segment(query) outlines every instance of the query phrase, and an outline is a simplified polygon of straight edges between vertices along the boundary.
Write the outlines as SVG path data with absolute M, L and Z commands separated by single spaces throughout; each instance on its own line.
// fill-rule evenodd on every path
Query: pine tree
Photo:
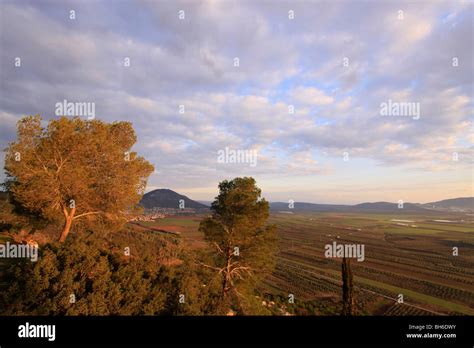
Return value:
M 143 158 L 130 150 L 136 140 L 135 132 L 130 122 L 115 122 L 110 124 L 97 120 L 84 120 L 78 117 L 71 118 L 63 117 L 49 121 L 46 127 L 41 126 L 41 117 L 37 115 L 23 118 L 18 122 L 17 141 L 10 144 L 6 151 L 5 170 L 7 177 L 6 185 L 11 194 L 13 201 L 24 210 L 37 216 L 64 224 L 59 240 L 64 243 L 73 225 L 79 220 L 90 221 L 95 224 L 108 221 L 122 221 L 124 212 L 136 205 L 143 194 L 148 176 L 154 171 L 153 166 Z
M 240 314 L 255 310 L 255 298 L 254 293 L 255 287 L 259 280 L 271 270 L 274 264 L 273 256 L 276 250 L 276 239 L 273 226 L 266 225 L 269 214 L 269 204 L 264 198 L 260 198 L 261 192 L 253 178 L 245 177 L 219 183 L 220 192 L 211 206 L 212 216 L 203 220 L 200 225 L 200 231 L 204 232 L 206 241 L 216 250 L 211 264 L 202 264 L 215 271 L 220 278 L 220 315 L 232 312 Z
M 343 298 L 343 302 L 342 315 L 346 316 L 350 316 L 354 314 L 354 304 L 353 281 L 352 271 L 351 267 L 350 260 L 344 257 L 342 261 L 342 279 L 343 283 L 342 288 L 343 292 L 342 296 Z

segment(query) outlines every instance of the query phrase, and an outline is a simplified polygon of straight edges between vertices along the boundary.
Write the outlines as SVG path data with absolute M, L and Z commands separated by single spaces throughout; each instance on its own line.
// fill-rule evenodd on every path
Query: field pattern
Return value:
M 354 277 L 354 284 L 358 290 L 357 297 L 358 314 L 396 315 L 463 314 L 474 315 L 474 230 L 472 220 L 461 214 L 450 214 L 448 218 L 438 218 L 456 222 L 435 222 L 432 217 L 410 216 L 397 217 L 393 215 L 324 213 L 292 214 L 275 214 L 271 215 L 270 222 L 277 226 L 280 238 L 280 252 L 278 256 L 278 265 L 273 275 L 267 279 L 268 291 L 273 292 L 281 291 L 294 294 L 296 299 L 303 301 L 323 301 L 331 296 L 338 298 L 341 290 L 340 258 L 324 258 L 325 244 L 331 244 L 335 241 L 339 244 L 365 244 L 365 261 L 359 262 L 355 259 L 351 261 Z M 453 247 L 458 247 L 459 256 L 453 256 Z M 399 294 L 403 294 L 403 303 L 398 303 Z M 337 314 L 337 306 L 332 314 Z
M 278 297 L 284 302 L 290 294 L 294 295 L 295 303 L 287 306 L 311 307 L 311 315 L 338 315 L 341 307 L 341 259 L 324 257 L 325 245 L 335 241 L 339 244 L 363 244 L 365 248 L 365 261 L 359 262 L 355 259 L 351 261 L 356 291 L 357 315 L 474 315 L 474 224 L 471 216 L 459 213 L 448 213 L 441 217 L 409 215 L 398 217 L 393 215 L 346 213 L 272 213 L 269 222 L 276 225 L 280 241 L 276 269 L 266 280 L 261 291 L 272 298 Z M 200 216 L 171 217 L 143 224 L 149 227 L 176 232 L 193 248 L 206 246 L 198 229 Z M 459 256 L 453 256 L 453 247 L 458 247 Z M 398 302 L 399 294 L 403 295 L 403 303 Z M 434 219 L 452 222 L 439 222 Z

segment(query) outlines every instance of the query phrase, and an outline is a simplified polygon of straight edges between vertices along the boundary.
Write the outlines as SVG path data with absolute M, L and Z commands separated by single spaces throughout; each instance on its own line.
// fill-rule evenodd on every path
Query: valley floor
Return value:
M 265 298 L 264 305 L 271 306 L 276 302 L 292 314 L 325 315 L 336 315 L 340 313 L 341 303 L 341 260 L 337 258 L 326 258 L 324 253 L 326 244 L 364 244 L 365 258 L 363 262 L 351 261 L 356 291 L 357 314 L 365 315 L 474 315 L 474 224 L 471 216 L 465 214 L 441 213 L 437 217 L 416 215 L 399 217 L 394 215 L 327 213 L 272 213 L 269 222 L 277 226 L 280 242 L 276 268 L 260 290 Z M 142 223 L 147 227 L 179 234 L 191 248 L 205 248 L 206 244 L 198 230 L 199 222 L 202 216 L 166 217 L 165 219 Z M 295 304 L 288 304 L 289 294 L 294 295 Z M 457 248 L 458 256 L 453 255 L 453 248 Z

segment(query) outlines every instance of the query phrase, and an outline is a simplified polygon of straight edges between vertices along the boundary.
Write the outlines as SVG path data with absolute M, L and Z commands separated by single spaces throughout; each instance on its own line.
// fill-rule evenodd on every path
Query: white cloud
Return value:
M 323 91 L 319 89 L 312 87 L 297 87 L 289 93 L 291 98 L 296 101 L 305 105 L 326 105 L 330 104 L 334 102 L 334 98 Z
M 8 64 L 0 72 L 0 119 L 2 123 L 0 142 L 4 144 L 13 139 L 13 123 L 19 115 L 40 113 L 47 118 L 53 117 L 54 105 L 59 99 L 96 101 L 98 118 L 108 121 L 127 120 L 133 122 L 138 135 L 137 149 L 156 164 L 161 174 L 153 176 L 151 186 L 207 187 L 225 176 L 249 174 L 270 178 L 333 173 L 331 159 L 339 159 L 343 151 L 349 151 L 353 158 L 370 160 L 379 165 L 428 171 L 468 170 L 471 163 L 466 161 L 472 136 L 469 119 L 472 115 L 473 38 L 470 20 L 473 4 L 453 2 L 426 3 L 400 2 L 395 6 L 391 3 L 301 3 L 279 2 L 274 4 L 246 1 L 224 4 L 218 1 L 180 2 L 122 2 L 112 7 L 105 3 L 77 4 L 79 16 L 75 23 L 67 19 L 69 4 L 29 3 L 26 7 L 4 0 L 1 17 L 5 30 L 0 36 L 0 59 Z M 252 173 L 246 168 L 215 168 L 215 151 L 226 146 L 258 149 L 260 155 L 258 165 Z M 420 121 L 380 117 L 379 104 L 389 99 L 419 102 L 422 108 Z M 9 63 L 18 54 L 25 64 L 17 70 Z M 455 164 L 448 162 L 453 149 L 459 152 L 462 160 Z M 289 4 L 295 8 L 296 20 L 288 21 L 287 14 Z M 186 9 L 186 20 L 180 21 L 177 16 L 178 9 Z M 131 68 L 123 68 L 123 57 L 131 57 Z M 461 64 L 455 69 L 450 62 L 455 55 Z M 404 9 L 404 20 L 397 20 L 398 8 Z M 231 61 L 239 56 L 241 66 L 234 68 Z M 316 159 L 316 153 L 326 152 L 328 157 Z M 287 112 L 290 104 L 296 106 L 294 115 Z M 179 105 L 185 105 L 185 114 L 178 114 Z M 350 59 L 347 68 L 342 63 L 344 57 Z M 130 21 L 131 13 L 141 20 Z

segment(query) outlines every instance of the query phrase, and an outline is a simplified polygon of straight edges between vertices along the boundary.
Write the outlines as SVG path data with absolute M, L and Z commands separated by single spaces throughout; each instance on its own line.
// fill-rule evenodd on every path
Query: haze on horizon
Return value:
M 473 196 L 473 97 L 474 87 L 473 2 L 395 1 L 300 1 L 238 1 L 139 1 L 135 2 L 21 1 L 2 0 L 0 20 L 0 144 L 2 148 L 15 139 L 15 124 L 23 115 L 40 114 L 47 120 L 55 117 L 55 104 L 63 101 L 95 103 L 96 118 L 109 122 L 123 120 L 132 122 L 139 138 L 134 149 L 155 165 L 156 171 L 149 179 L 147 191 L 160 187 L 169 188 L 196 200 L 211 200 L 216 196 L 218 182 L 238 176 L 253 176 L 267 200 L 349 204 L 379 201 L 423 203 L 451 198 Z M 218 152 L 226 148 L 257 152 L 256 165 L 218 163 Z M 419 104 L 419 116 L 383 116 L 380 105 L 389 101 Z M 75 19 L 70 18 L 70 10 L 75 10 Z M 14 64 L 19 56 L 21 67 Z M 123 65 L 128 57 L 131 66 Z

